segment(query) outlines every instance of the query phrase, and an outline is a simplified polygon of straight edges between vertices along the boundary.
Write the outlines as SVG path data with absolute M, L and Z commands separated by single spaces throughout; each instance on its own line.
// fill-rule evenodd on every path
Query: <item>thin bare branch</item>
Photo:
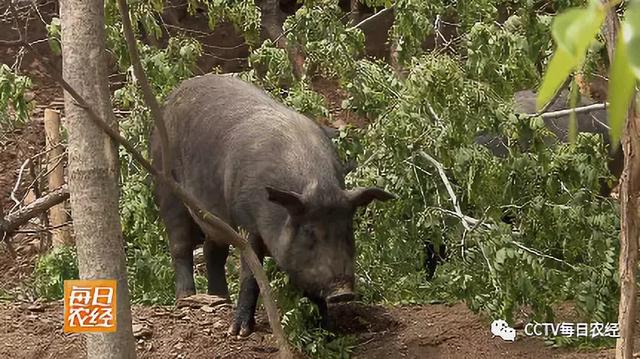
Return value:
M 562 117 L 567 116 L 573 113 L 578 114 L 588 113 L 601 110 L 605 110 L 609 104 L 605 103 L 596 103 L 598 104 L 593 104 L 579 107 L 561 110 L 548 112 L 527 114 L 522 115 L 526 118 L 537 117 L 539 116 L 544 119 L 548 119 Z
M 356 29 L 361 28 L 365 25 L 373 21 L 384 14 L 389 12 L 393 10 L 396 4 L 392 4 L 392 5 L 384 9 L 361 21 L 357 24 L 347 29 L 348 30 L 352 30 Z
M 461 211 L 456 195 L 447 177 L 443 166 L 430 155 L 423 151 L 419 151 L 418 154 L 432 163 L 436 168 L 446 188 L 451 200 L 456 213 L 462 219 L 464 216 Z M 462 221 L 463 225 L 467 231 L 471 229 L 471 228 L 467 222 L 468 221 Z
M 16 195 L 17 190 L 18 190 L 22 180 L 22 176 L 26 167 L 29 163 L 31 159 L 28 159 L 24 161 L 19 170 L 18 178 L 14 186 L 10 195 L 10 198 L 14 201 L 15 205 L 15 206 L 19 206 L 21 202 L 15 197 Z
M 30 186 L 34 193 L 36 198 L 41 198 L 42 194 L 40 188 L 40 182 L 36 173 L 35 164 L 32 159 L 29 166 L 29 173 L 32 181 Z M 50 231 L 46 231 L 45 235 L 40 244 L 41 249 L 48 248 L 51 242 L 52 236 Z M 42 212 L 40 215 L 40 220 L 44 228 L 50 227 L 49 218 L 46 212 Z
M 472 217 L 462 214 L 443 208 L 435 207 L 430 207 L 436 209 L 444 213 L 448 214 L 468 223 L 470 225 L 475 227 L 481 225 L 485 227 L 487 229 L 493 229 L 493 228 L 490 224 L 485 222 L 481 222 L 478 220 Z M 518 234 L 520 233 L 515 231 L 511 233 Z
M 38 173 L 27 187 L 30 188 L 34 186 L 37 181 L 47 176 L 52 172 L 53 168 L 43 172 Z M 28 194 L 28 192 L 23 195 L 23 196 L 20 200 L 14 199 L 15 204 L 9 211 L 9 213 L 12 213 L 19 208 L 26 198 Z M 55 166 L 60 165 L 64 159 L 64 152 L 60 155 L 51 159 L 56 161 Z M 26 161 L 25 162 L 33 163 L 38 156 L 37 154 Z M 17 191 L 17 187 L 18 183 L 16 183 L 16 187 L 13 192 Z M 50 151 L 45 151 L 48 152 Z
M 164 121 L 162 111 L 154 95 L 144 70 L 141 63 L 138 49 L 133 30 L 129 13 L 129 9 L 126 0 L 118 0 L 118 5 L 120 9 L 124 33 L 132 66 L 136 78 L 142 90 L 144 101 L 146 105 L 150 108 L 152 118 L 159 134 L 162 151 L 162 171 L 166 174 L 171 174 L 172 169 L 171 150 L 170 143 Z
M 565 265 L 568 266 L 574 270 L 577 270 L 577 268 L 571 264 L 565 261 L 549 255 L 543 253 L 534 249 L 527 247 L 520 243 L 516 241 L 511 241 L 511 243 L 517 247 L 526 251 L 534 255 L 552 260 Z
M 6 232 L 0 232 L 0 239 L 4 242 L 11 257 L 15 259 L 17 257 L 16 252 L 12 245 L 10 241 L 10 234 Z M 4 216 L 4 212 L 2 206 L 0 206 L 0 228 L 3 224 Z
M 418 154 L 431 162 L 436 167 L 449 195 L 454 207 L 455 211 L 451 211 L 443 209 L 438 209 L 444 212 L 451 214 L 459 218 L 466 231 L 473 231 L 482 225 L 488 229 L 494 229 L 494 226 L 466 215 L 462 213 L 458 203 L 457 197 L 454 192 L 449 180 L 446 175 L 443 165 L 441 164 L 430 155 L 423 151 L 419 151 Z M 512 241 L 512 244 L 532 254 L 564 264 L 575 270 L 577 268 L 570 263 L 527 247 L 516 241 Z M 513 232 L 513 234 L 517 235 L 521 234 L 518 232 Z
M 16 40 L 0 40 L 0 47 L 12 47 L 22 45 L 22 40 L 20 39 Z
M 481 225 L 487 230 L 491 230 L 495 229 L 495 226 L 466 215 L 460 215 L 456 212 L 441 208 L 433 207 L 436 209 L 444 213 L 446 213 L 460 219 L 463 223 L 465 222 L 469 225 L 475 226 L 471 229 L 475 230 Z M 549 259 L 567 266 L 575 270 L 578 270 L 575 266 L 563 260 L 543 253 L 535 249 L 530 248 L 517 241 L 513 240 L 510 243 L 519 248 L 524 250 L 529 253 L 540 257 Z M 517 236 L 522 234 L 518 231 L 512 231 L 512 234 Z
M 45 233 L 51 234 L 50 232 L 53 230 L 63 228 L 72 225 L 72 221 L 68 221 L 66 222 L 58 225 L 52 226 L 46 225 L 41 228 L 29 230 L 17 230 L 12 233 L 30 234 Z

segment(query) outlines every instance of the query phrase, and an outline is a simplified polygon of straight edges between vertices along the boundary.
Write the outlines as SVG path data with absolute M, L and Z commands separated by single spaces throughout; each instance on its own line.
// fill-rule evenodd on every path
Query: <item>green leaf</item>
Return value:
M 574 37 L 575 29 L 585 15 L 588 10 L 580 8 L 572 8 L 556 16 L 552 24 L 551 29 L 552 35 L 559 48 L 566 50 L 571 55 L 576 56 L 575 35 Z
M 636 0 L 637 1 L 631 1 L 625 15 L 625 20 L 622 25 L 622 32 L 628 53 L 629 63 L 636 77 L 640 80 L 640 1 Z
M 588 8 L 576 8 L 570 9 L 557 16 L 552 25 L 552 35 L 558 46 L 550 63 L 538 95 L 536 103 L 537 109 L 540 109 L 550 100 L 572 70 L 583 62 L 587 49 L 599 32 L 605 17 L 605 12 L 603 7 L 596 3 L 592 2 Z
M 496 252 L 496 256 L 495 260 L 497 264 L 502 264 L 505 262 L 506 256 L 506 249 L 504 248 L 502 248 Z
M 587 8 L 573 8 L 557 16 L 552 25 L 552 35 L 557 43 L 559 48 L 563 48 L 579 62 L 584 58 L 586 51 L 600 29 L 605 17 L 605 13 L 602 7 L 593 3 Z
M 47 32 L 48 42 L 53 53 L 57 55 L 61 53 L 60 41 L 61 33 L 61 26 L 60 19 L 56 17 L 51 19 L 51 23 L 46 25 Z
M 610 124 L 610 136 L 614 148 L 616 147 L 620 138 L 627 116 L 628 110 L 635 84 L 635 78 L 630 63 L 626 45 L 624 39 L 624 29 L 621 29 L 616 46 L 615 53 L 611 68 L 611 72 L 608 92 L 608 96 L 611 100 L 608 112 Z
M 542 84 L 538 92 L 536 100 L 536 106 L 539 111 L 547 102 L 551 100 L 555 93 L 565 80 L 577 64 L 576 60 L 568 52 L 562 48 L 558 48 L 554 54 L 545 73 Z

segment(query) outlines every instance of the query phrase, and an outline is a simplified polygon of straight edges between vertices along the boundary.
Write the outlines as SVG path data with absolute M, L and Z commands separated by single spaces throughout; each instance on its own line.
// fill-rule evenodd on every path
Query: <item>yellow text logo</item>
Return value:
M 116 280 L 66 280 L 64 283 L 64 332 L 72 333 L 93 332 L 115 332 L 116 328 L 116 294 L 117 284 Z

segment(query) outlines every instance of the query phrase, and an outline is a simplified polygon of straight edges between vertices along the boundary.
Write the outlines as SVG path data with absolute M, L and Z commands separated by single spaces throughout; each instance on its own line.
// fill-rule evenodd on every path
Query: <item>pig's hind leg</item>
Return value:
M 226 243 L 221 245 L 209 240 L 205 240 L 203 250 L 205 256 L 208 280 L 208 294 L 223 297 L 228 299 L 229 298 L 225 267 L 226 262 L 229 251 L 229 247 Z
M 193 250 L 195 246 L 202 238 L 202 234 L 185 207 L 182 202 L 171 194 L 159 200 L 159 213 L 164 222 L 169 239 L 170 251 L 176 278 L 176 286 L 175 291 L 177 299 L 196 294 L 194 278 L 194 267 Z

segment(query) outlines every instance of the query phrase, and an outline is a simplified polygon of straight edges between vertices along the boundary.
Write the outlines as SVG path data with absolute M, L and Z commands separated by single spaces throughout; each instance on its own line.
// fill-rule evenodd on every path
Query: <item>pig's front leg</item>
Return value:
M 239 294 L 233 322 L 228 330 L 228 334 L 233 335 L 248 336 L 254 331 L 255 321 L 255 312 L 260 291 L 256 280 L 244 259 L 245 258 L 241 258 L 240 290 Z M 264 257 L 264 252 L 262 249 L 262 241 L 260 237 L 253 235 L 249 235 L 249 243 L 252 247 L 261 263 Z
M 320 323 L 320 327 L 327 330 L 331 330 L 331 321 L 329 317 L 328 308 L 326 300 L 322 298 L 305 294 L 306 298 L 307 297 L 317 306 L 320 318 L 319 317 Z

